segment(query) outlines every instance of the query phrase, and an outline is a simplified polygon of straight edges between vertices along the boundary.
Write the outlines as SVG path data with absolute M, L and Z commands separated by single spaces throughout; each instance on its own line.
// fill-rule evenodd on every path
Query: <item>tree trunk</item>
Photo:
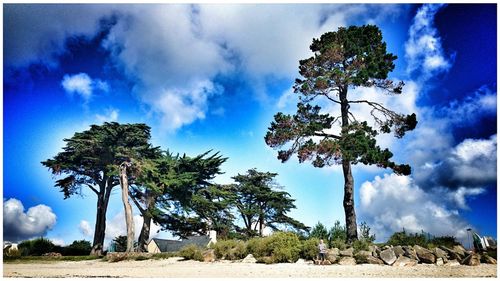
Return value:
M 120 183 L 122 190 L 122 202 L 123 200 L 125 214 L 127 231 L 127 247 L 126 252 L 134 252 L 134 226 L 132 208 L 129 199 L 128 182 L 127 173 L 126 168 L 127 170 L 128 163 L 122 163 L 120 166 Z
M 259 217 L 259 236 L 262 237 L 263 237 L 264 222 L 264 218 L 263 214 L 260 214 Z
M 103 248 L 105 236 L 106 224 L 106 215 L 109 199 L 111 192 L 112 187 L 111 179 L 105 178 L 102 185 L 100 186 L 100 190 L 98 195 L 97 206 L 96 220 L 94 233 L 93 246 L 91 250 L 90 255 L 95 256 L 103 256 Z
M 351 168 L 350 159 L 342 158 L 342 165 L 344 177 L 344 196 L 343 203 L 345 215 L 347 236 L 347 243 L 350 244 L 356 240 L 357 240 L 357 230 L 356 217 L 354 205 L 354 180 L 352 174 Z M 349 109 L 350 107 L 347 98 L 347 86 L 340 91 L 341 110 L 342 126 L 343 129 L 349 125 Z
M 146 204 L 145 209 L 141 210 L 141 212 L 143 219 L 143 223 L 140 234 L 138 240 L 138 247 L 137 251 L 142 252 L 147 252 L 147 243 L 149 239 L 150 235 L 150 229 L 152 218 L 151 212 L 153 209 L 156 201 L 154 195 L 151 193 L 146 191 Z

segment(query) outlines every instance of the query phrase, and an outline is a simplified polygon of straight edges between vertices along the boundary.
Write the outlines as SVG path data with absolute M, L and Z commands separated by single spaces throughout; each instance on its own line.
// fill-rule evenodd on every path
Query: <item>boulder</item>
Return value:
M 367 257 L 371 256 L 372 257 L 373 257 L 371 252 L 369 251 L 364 251 L 362 250 L 355 254 L 354 257 L 356 261 L 358 264 L 367 263 Z
M 444 261 L 443 258 L 440 257 L 436 259 L 436 265 L 438 266 L 442 266 L 444 265 Z
M 327 252 L 327 254 L 331 254 L 337 257 L 338 256 L 340 255 L 340 250 L 337 248 L 331 248 L 333 249 L 328 249 Z
M 475 253 L 471 253 L 473 254 L 470 254 L 462 260 L 461 264 L 463 265 L 472 266 L 476 266 L 480 265 L 480 255 Z
M 480 261 L 484 263 L 491 264 L 497 264 L 497 261 L 493 258 L 486 254 L 483 254 L 481 257 Z
M 452 260 L 448 260 L 448 262 L 444 265 L 447 266 L 459 266 L 460 264 L 458 260 L 454 259 Z
M 329 260 L 325 260 L 321 262 L 321 265 L 331 265 L 332 264 Z
M 48 252 L 50 253 L 45 253 L 41 256 L 57 257 L 61 257 L 62 255 L 61 253 L 55 252 Z
M 448 255 L 446 251 L 439 248 L 435 248 L 433 251 L 433 252 L 437 258 L 448 258 Z
M 335 248 L 331 249 L 328 249 L 326 253 L 326 259 L 333 263 L 337 260 L 337 258 L 339 255 L 339 249 Z
M 375 264 L 382 265 L 385 263 L 382 260 L 376 257 L 372 256 L 367 256 L 366 259 L 366 263 L 371 264 Z
M 407 266 L 414 266 L 418 264 L 418 261 L 413 259 L 411 259 L 405 256 L 399 256 L 396 260 L 392 265 L 393 266 L 400 266 L 398 267 Z
M 440 246 L 439 248 L 443 250 L 447 253 L 449 259 L 455 260 L 459 260 L 460 261 L 463 257 L 453 250 L 445 246 Z
M 336 262 L 338 258 L 336 256 L 332 255 L 327 255 L 326 260 L 327 260 L 332 264 Z
M 307 264 L 307 262 L 303 259 L 299 259 L 294 263 L 297 264 Z
M 397 245 L 399 246 L 395 246 L 394 245 L 393 250 L 397 258 L 398 257 L 403 256 L 405 252 L 402 247 L 402 246 Z
M 370 251 L 366 251 L 362 250 L 358 252 L 357 255 L 362 256 L 366 256 L 364 257 L 368 256 L 372 256 L 372 252 Z
M 420 262 L 424 263 L 433 264 L 436 262 L 436 257 L 431 251 L 424 248 L 420 246 L 416 245 L 413 247 L 418 257 Z
M 356 265 L 356 261 L 353 257 L 349 257 L 345 256 L 346 257 L 343 257 L 339 260 L 338 264 L 341 265 Z
M 384 250 L 380 252 L 380 259 L 385 263 L 389 265 L 391 265 L 395 262 L 397 258 L 393 250 L 389 248 Z
M 353 255 L 354 249 L 352 248 L 348 248 L 348 249 L 341 251 L 340 252 L 340 256 L 349 257 L 353 257 Z
M 377 252 L 378 246 L 374 245 L 370 245 L 369 247 L 368 245 L 369 250 L 372 254 L 374 256 L 378 256 Z
M 456 245 L 454 246 L 453 246 L 452 250 L 456 253 L 462 258 L 466 257 L 468 254 L 466 250 L 460 245 Z
M 257 259 L 255 259 L 255 257 L 251 254 L 247 255 L 242 261 L 242 263 L 257 263 Z
M 417 255 L 414 249 L 410 246 L 404 246 L 402 247 L 405 253 L 404 252 L 404 256 L 409 257 L 411 259 L 419 261 L 417 260 L 419 260 Z
M 216 260 L 215 251 L 214 249 L 208 249 L 202 253 L 204 263 L 205 262 L 214 262 Z

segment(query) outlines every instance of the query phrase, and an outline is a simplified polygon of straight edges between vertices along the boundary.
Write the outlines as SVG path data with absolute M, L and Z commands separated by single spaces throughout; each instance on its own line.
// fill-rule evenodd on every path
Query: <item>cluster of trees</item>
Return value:
M 322 239 L 327 243 L 330 248 L 343 248 L 347 240 L 347 233 L 345 225 L 341 225 L 340 221 L 337 220 L 331 228 L 329 229 L 319 221 L 311 230 L 309 234 L 309 239 L 313 238 Z M 371 244 L 375 241 L 376 237 L 374 234 L 370 233 L 371 228 L 367 224 L 366 222 L 362 222 L 359 226 L 358 236 L 358 240 L 364 242 Z
M 70 245 L 65 246 L 61 246 L 53 244 L 53 242 L 48 239 L 42 237 L 34 239 L 22 241 L 17 247 L 19 252 L 18 254 L 22 256 L 40 256 L 46 253 L 53 252 L 61 253 L 62 255 L 75 256 L 79 256 L 88 255 L 91 251 L 91 245 L 89 241 L 83 240 L 77 240 L 73 241 Z
M 196 157 L 173 155 L 149 144 L 150 128 L 144 124 L 130 124 L 106 123 L 101 126 L 95 125 L 67 140 L 63 151 L 52 159 L 42 162 L 53 174 L 66 176 L 56 182 L 66 198 L 81 193 L 82 187 L 87 187 L 97 194 L 97 214 L 92 253 L 101 255 L 105 229 L 105 217 L 111 191 L 116 185 L 121 187 L 127 225 L 127 250 L 132 250 L 134 233 L 130 198 L 140 211 L 144 221 L 139 240 L 139 248 L 143 250 L 148 237 L 151 221 L 157 222 L 165 229 L 171 230 L 180 236 L 210 228 L 226 234 L 233 230 L 249 236 L 262 233 L 264 224 L 274 229 L 278 224 L 285 223 L 301 229 L 305 226 L 286 216 L 286 212 L 295 206 L 286 192 L 276 191 L 268 186 L 275 174 L 263 173 L 252 170 L 247 174 L 234 177 L 236 184 L 227 186 L 216 185 L 210 182 L 220 171 L 220 166 L 226 159 L 216 153 L 207 152 Z M 393 133 L 399 139 L 417 126 L 416 114 L 403 115 L 392 110 L 380 103 L 353 96 L 352 89 L 357 87 L 376 88 L 389 95 L 402 95 L 403 82 L 388 79 L 388 75 L 394 68 L 395 55 L 388 53 L 379 28 L 372 25 L 340 27 L 337 32 L 328 32 L 312 42 L 310 48 L 314 55 L 299 62 L 300 79 L 295 80 L 294 91 L 300 98 L 296 113 L 292 115 L 277 112 L 265 137 L 266 144 L 278 150 L 278 159 L 285 163 L 295 153 L 300 162 L 311 161 L 314 166 L 342 165 L 344 184 L 345 238 L 349 244 L 359 239 L 354 204 L 354 182 L 351 166 L 359 163 L 392 169 L 396 174 L 407 175 L 411 173 L 411 166 L 404 164 L 398 164 L 391 160 L 394 153 L 377 145 L 376 136 L 381 133 Z M 370 123 L 353 114 L 350 106 L 363 106 L 371 115 Z M 235 217 L 231 210 L 237 210 L 244 224 L 241 228 L 231 223 Z M 326 105 L 330 108 L 338 107 L 338 116 L 331 110 L 324 112 L 320 105 Z
M 114 122 L 101 125 L 92 125 L 89 130 L 75 133 L 72 138 L 63 140 L 67 143 L 62 151 L 52 158 L 42 162 L 54 175 L 62 176 L 54 183 L 64 195 L 65 199 L 82 193 L 85 187 L 97 195 L 97 209 L 93 244 L 91 254 L 102 255 L 106 224 L 106 212 L 112 189 L 119 186 L 121 188 L 127 227 L 127 242 L 126 251 L 146 251 L 146 245 L 149 239 L 152 221 L 182 238 L 195 233 L 204 234 L 210 229 L 215 230 L 222 236 L 238 234 L 248 237 L 262 235 L 264 226 L 277 229 L 283 226 L 290 226 L 299 230 L 307 230 L 306 226 L 286 214 L 296 206 L 289 193 L 280 190 L 275 180 L 277 174 L 250 169 L 247 173 L 233 177 L 235 184 L 221 185 L 212 182 L 216 175 L 221 174 L 220 166 L 227 160 L 218 153 L 206 152 L 194 157 L 175 154 L 150 145 L 150 127 L 144 124 L 121 124 Z M 144 220 L 136 247 L 134 243 L 134 228 L 131 200 Z M 243 221 L 243 228 L 238 225 L 238 219 Z

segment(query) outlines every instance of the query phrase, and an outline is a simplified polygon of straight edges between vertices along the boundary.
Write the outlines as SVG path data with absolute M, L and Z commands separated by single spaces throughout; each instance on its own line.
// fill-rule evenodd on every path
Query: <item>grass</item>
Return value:
M 59 257 L 39 256 L 32 256 L 10 257 L 5 257 L 4 255 L 3 262 L 6 263 L 49 263 L 61 261 L 79 261 L 92 260 L 101 259 L 101 257 L 93 256 L 63 256 Z

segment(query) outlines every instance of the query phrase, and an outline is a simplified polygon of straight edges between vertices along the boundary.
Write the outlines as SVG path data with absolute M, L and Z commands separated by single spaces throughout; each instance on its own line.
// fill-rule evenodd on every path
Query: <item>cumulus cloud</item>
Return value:
M 417 72 L 423 79 L 427 79 L 440 73 L 448 71 L 451 67 L 453 62 L 453 56 L 447 56 L 444 52 L 437 29 L 434 25 L 434 17 L 439 10 L 445 6 L 444 4 L 424 4 L 417 12 L 409 31 L 409 38 L 405 45 L 405 56 L 408 62 L 407 72 L 412 73 Z
M 93 235 L 93 231 L 92 227 L 91 227 L 89 222 L 85 220 L 81 220 L 79 224 L 79 229 L 82 234 L 87 237 L 91 237 Z
M 470 225 L 458 215 L 458 211 L 453 209 L 447 208 L 440 198 L 436 197 L 422 189 L 408 176 L 398 176 L 394 174 L 386 174 L 382 177 L 377 176 L 373 181 L 368 181 L 363 183 L 360 189 L 360 215 L 372 228 L 379 240 L 387 240 L 393 232 L 405 230 L 412 233 L 424 231 L 437 236 L 448 235 L 454 236 L 458 239 L 464 239 L 467 235 L 466 230 Z
M 95 115 L 96 119 L 99 123 L 110 122 L 114 122 L 118 121 L 119 114 L 119 110 L 117 109 L 109 108 L 111 109 L 107 109 L 105 114 L 101 115 L 102 114 L 97 114 Z
M 3 223 L 4 239 L 8 241 L 17 241 L 29 239 L 38 236 L 45 236 L 47 232 L 56 224 L 57 217 L 53 212 L 51 208 L 42 204 L 29 208 L 26 213 L 22 202 L 15 198 L 11 198 L 7 200 L 4 200 L 3 213 Z
M 109 91 L 109 85 L 104 81 L 98 79 L 92 80 L 88 74 L 84 73 L 80 73 L 72 75 L 66 74 L 61 81 L 61 85 L 65 91 L 69 94 L 78 94 L 86 101 L 90 100 L 92 96 L 94 89 L 98 89 L 105 92 Z

